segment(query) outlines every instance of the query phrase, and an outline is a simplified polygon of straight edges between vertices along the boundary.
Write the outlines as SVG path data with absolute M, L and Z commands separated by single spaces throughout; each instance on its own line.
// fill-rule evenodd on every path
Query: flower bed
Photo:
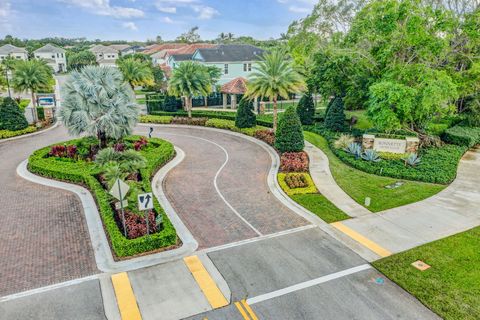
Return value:
M 301 152 L 286 152 L 281 155 L 280 162 L 280 171 L 285 172 L 309 172 L 309 162 L 308 155 L 303 151 Z
M 124 139 L 123 147 L 118 144 L 114 145 L 114 149 L 129 148 L 138 148 L 139 152 L 146 160 L 146 166 L 139 170 L 140 178 L 136 180 L 127 180 L 131 190 L 127 196 L 128 204 L 126 208 L 126 217 L 130 227 L 127 239 L 123 234 L 116 210 L 112 205 L 115 201 L 105 188 L 100 176 L 100 169 L 91 161 L 96 151 L 98 140 L 90 138 L 77 139 L 65 142 L 65 150 L 58 146 L 54 148 L 48 147 L 37 150 L 29 157 L 28 169 L 32 172 L 42 176 L 83 185 L 90 190 L 96 201 L 103 224 L 114 254 L 118 257 L 125 257 L 172 246 L 177 244 L 177 236 L 173 226 L 154 196 L 154 214 L 163 221 L 161 231 L 154 228 L 155 223 L 150 224 L 152 234 L 147 237 L 143 231 L 145 220 L 142 213 L 136 208 L 137 194 L 145 192 L 152 192 L 150 180 L 157 170 L 174 157 L 173 145 L 166 141 L 154 138 L 146 140 L 134 135 Z M 73 153 L 73 145 L 78 150 Z
M 340 134 L 330 131 L 321 125 L 309 126 L 304 129 L 320 135 L 326 138 L 333 153 L 341 160 L 352 167 L 365 172 L 377 175 L 390 177 L 398 179 L 402 179 L 442 184 L 449 184 L 455 179 L 457 171 L 458 164 L 462 156 L 467 150 L 466 146 L 447 145 L 440 147 L 435 147 L 425 148 L 420 151 L 421 162 L 415 166 L 406 166 L 402 159 L 393 159 L 376 162 L 370 161 L 365 161 L 352 155 L 341 148 L 335 148 L 334 143 Z
M 304 172 L 305 173 L 278 173 L 278 181 L 280 186 L 285 193 L 290 196 L 300 194 L 306 194 L 319 193 L 311 177 L 308 173 Z M 293 183 L 294 178 L 298 183 L 298 180 L 302 181 L 302 184 Z

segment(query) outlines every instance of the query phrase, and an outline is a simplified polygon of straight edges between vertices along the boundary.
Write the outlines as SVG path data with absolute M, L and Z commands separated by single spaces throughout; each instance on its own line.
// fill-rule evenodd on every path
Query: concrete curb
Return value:
M 27 134 L 17 136 L 9 138 L 4 139 L 0 139 L 0 143 L 26 138 L 45 133 L 58 127 L 60 123 L 59 123 L 58 119 L 52 126 L 46 129 L 41 130 Z
M 344 234 L 340 232 L 332 226 L 321 219 L 316 215 L 298 204 L 285 194 L 278 183 L 277 176 L 280 164 L 280 158 L 277 152 L 268 144 L 258 139 L 243 134 L 222 129 L 200 126 L 161 124 L 138 123 L 139 126 L 177 128 L 192 128 L 222 133 L 231 135 L 245 139 L 258 145 L 268 152 L 272 160 L 272 165 L 268 174 L 267 182 L 270 190 L 275 197 L 288 208 L 325 232 L 348 247 L 362 257 L 368 261 L 374 261 L 380 258 L 379 256 Z
M 83 208 L 94 252 L 96 263 L 99 270 L 110 273 L 129 271 L 150 266 L 175 260 L 191 254 L 197 249 L 198 244 L 172 208 L 161 189 L 161 183 L 170 170 L 183 161 L 184 156 L 184 152 L 176 147 L 177 156 L 158 171 L 152 180 L 153 190 L 160 204 L 161 204 L 175 228 L 179 237 L 182 241 L 182 246 L 176 249 L 139 257 L 121 261 L 114 261 L 98 210 L 92 195 L 88 190 L 80 186 L 41 177 L 34 174 L 28 171 L 27 166 L 28 160 L 24 160 L 17 168 L 17 174 L 21 177 L 29 181 L 40 184 L 69 191 L 76 194 L 80 198 Z

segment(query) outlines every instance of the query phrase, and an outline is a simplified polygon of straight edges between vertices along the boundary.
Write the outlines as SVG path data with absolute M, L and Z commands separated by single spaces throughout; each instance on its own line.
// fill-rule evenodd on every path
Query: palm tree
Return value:
M 302 77 L 294 70 L 289 60 L 285 60 L 286 54 L 283 50 L 275 50 L 270 53 L 265 54 L 264 58 L 258 65 L 254 67 L 254 72 L 249 76 L 246 95 L 249 97 L 268 97 L 273 103 L 273 129 L 276 133 L 278 115 L 277 104 L 278 97 L 288 98 L 289 93 L 303 91 L 304 85 Z
M 60 115 L 64 124 L 71 135 L 79 135 L 84 133 L 95 136 L 99 139 L 101 148 L 105 147 L 107 143 L 107 138 L 119 139 L 131 133 L 133 128 L 137 122 L 138 114 L 133 91 L 130 87 L 123 79 L 121 72 L 114 68 L 109 67 L 87 66 L 80 70 L 72 72 L 69 78 L 66 82 L 62 91 L 63 100 Z
M 14 66 L 12 85 L 17 91 L 30 91 L 32 101 L 34 108 L 34 121 L 38 121 L 38 114 L 37 116 L 35 93 L 48 87 L 53 79 L 51 69 L 43 61 L 37 60 L 31 60 L 27 61 L 17 61 Z
M 221 69 L 213 65 L 207 65 L 209 66 L 204 66 L 205 70 L 209 76 L 210 84 L 211 89 L 209 93 L 211 93 L 211 92 L 216 84 L 219 80 L 222 74 L 222 73 Z M 208 105 L 208 96 L 205 96 L 205 107 L 209 106 Z
M 185 101 L 185 106 L 188 113 L 188 117 L 191 118 L 192 100 L 193 96 L 203 95 L 206 96 L 211 90 L 211 79 L 205 67 L 194 61 L 186 61 L 179 64 L 179 66 L 173 69 L 168 86 L 168 91 L 173 95 L 183 97 Z
M 152 71 L 149 64 L 147 62 L 141 61 L 132 57 L 124 59 L 118 59 L 118 66 L 120 70 L 123 74 L 124 80 L 128 82 L 133 90 L 136 85 L 153 85 L 154 79 Z

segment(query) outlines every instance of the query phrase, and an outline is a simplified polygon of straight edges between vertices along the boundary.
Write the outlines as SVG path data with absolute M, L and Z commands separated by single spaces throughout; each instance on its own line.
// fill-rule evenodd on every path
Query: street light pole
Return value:
M 11 93 L 9 81 L 8 72 L 8 67 L 5 67 L 5 74 L 7 85 L 9 98 L 11 98 Z

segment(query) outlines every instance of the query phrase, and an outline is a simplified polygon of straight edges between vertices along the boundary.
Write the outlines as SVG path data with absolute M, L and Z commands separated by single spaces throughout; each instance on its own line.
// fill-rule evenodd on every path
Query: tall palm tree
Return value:
M 193 96 L 203 95 L 206 96 L 211 90 L 211 79 L 205 67 L 194 61 L 186 61 L 179 64 L 179 66 L 173 69 L 168 86 L 168 91 L 173 95 L 183 97 L 185 101 L 185 106 L 188 113 L 188 117 L 191 118 L 192 102 Z
M 209 66 L 204 66 L 205 70 L 207 73 L 209 77 L 210 83 L 210 90 L 209 94 L 211 93 L 214 87 L 217 83 L 221 77 L 222 73 L 221 69 L 213 65 L 207 65 Z M 208 96 L 205 96 L 205 107 L 209 106 L 208 105 Z
M 137 121 L 138 112 L 133 91 L 123 79 L 121 72 L 115 68 L 94 66 L 87 66 L 78 71 L 73 71 L 66 82 L 62 91 L 63 100 L 60 115 L 64 124 L 71 135 L 79 135 L 85 133 L 99 138 L 101 149 L 107 145 L 107 138 L 119 139 L 131 133 Z
M 248 77 L 247 90 L 246 96 L 251 97 L 268 97 L 273 103 L 273 129 L 276 133 L 278 115 L 277 104 L 278 97 L 288 98 L 289 93 L 302 91 L 304 87 L 304 82 L 300 74 L 294 70 L 290 61 L 286 60 L 286 53 L 281 50 L 275 50 L 270 53 L 264 55 L 264 59 L 257 64 L 254 68 L 254 72 Z
M 129 83 L 132 89 L 137 85 L 154 85 L 154 79 L 152 71 L 149 64 L 146 62 L 138 60 L 133 57 L 130 57 L 125 59 L 118 59 L 118 66 L 123 75 L 125 81 Z
M 53 78 L 51 69 L 43 61 L 37 60 L 31 60 L 27 61 L 17 61 L 14 66 L 12 85 L 17 91 L 30 91 L 32 101 L 34 108 L 34 121 L 38 121 L 38 117 L 36 107 L 37 107 L 35 95 L 38 91 L 49 87 Z

